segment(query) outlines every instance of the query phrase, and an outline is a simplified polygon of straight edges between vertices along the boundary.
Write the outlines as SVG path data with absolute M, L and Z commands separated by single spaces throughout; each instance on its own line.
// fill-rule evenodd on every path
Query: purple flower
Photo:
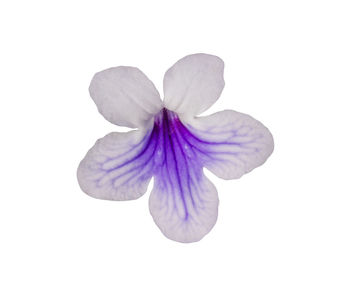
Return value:
M 95 198 L 111 200 L 128 200 L 137 199 L 145 193 L 150 180 L 154 176 L 154 186 L 149 199 L 149 208 L 154 221 L 167 238 L 181 242 L 195 242 L 204 237 L 213 227 L 217 219 L 219 201 L 216 188 L 203 173 L 203 166 L 222 179 L 235 179 L 263 164 L 273 151 L 273 137 L 266 127 L 248 115 L 229 110 L 222 111 L 205 117 L 194 117 L 210 107 L 219 97 L 224 87 L 223 71 L 224 62 L 216 56 L 204 54 L 193 54 L 185 57 L 174 64 L 166 73 L 164 79 L 164 101 L 162 102 L 154 85 L 138 68 L 122 66 L 108 69 L 95 74 L 90 85 L 90 93 L 100 112 L 106 119 L 115 124 L 139 129 L 125 133 L 113 132 L 98 140 L 80 163 L 77 174 L 79 183 L 84 192 Z

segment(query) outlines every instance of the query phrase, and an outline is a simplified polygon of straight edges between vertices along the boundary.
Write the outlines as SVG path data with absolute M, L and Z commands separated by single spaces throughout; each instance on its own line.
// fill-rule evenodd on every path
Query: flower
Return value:
M 107 69 L 97 73 L 92 79 L 89 89 L 92 98 L 96 104 L 99 111 L 106 119 L 115 124 L 139 129 L 125 133 L 113 132 L 98 140 L 80 163 L 77 174 L 81 189 L 90 196 L 101 199 L 114 200 L 135 200 L 144 194 L 152 177 L 154 177 L 154 186 L 149 199 L 149 208 L 153 219 L 164 235 L 170 239 L 181 242 L 195 242 L 204 237 L 216 223 L 218 211 L 218 195 L 215 187 L 203 173 L 203 166 L 222 179 L 235 179 L 263 164 L 273 151 L 273 137 L 266 127 L 248 115 L 229 110 L 225 110 L 205 117 L 195 117 L 210 107 L 219 97 L 225 84 L 223 77 L 224 63 L 219 57 L 206 54 L 195 54 L 184 57 L 173 65 L 164 75 L 164 101 L 162 102 L 154 85 L 138 68 L 122 66 Z

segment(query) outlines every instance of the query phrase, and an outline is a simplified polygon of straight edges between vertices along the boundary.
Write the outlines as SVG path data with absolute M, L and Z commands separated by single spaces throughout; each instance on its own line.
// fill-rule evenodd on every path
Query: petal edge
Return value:
M 177 242 L 188 243 L 196 242 L 200 240 L 211 231 L 217 220 L 219 199 L 215 186 L 203 175 L 202 175 L 197 187 L 187 187 L 193 189 L 193 196 L 194 204 L 187 194 L 184 200 L 180 198 L 178 194 L 169 194 L 172 188 L 163 186 L 161 181 L 156 176 L 153 190 L 152 190 L 149 200 L 149 209 L 154 221 L 164 235 L 168 238 Z
M 88 152 L 80 164 L 77 171 L 77 176 L 80 187 L 84 192 L 90 196 L 98 199 L 113 200 L 130 200 L 137 199 L 145 193 L 152 175 L 153 169 L 151 161 L 156 145 L 152 141 L 150 134 L 139 131 L 132 131 L 127 133 L 111 133 L 100 139 L 96 143 Z
M 198 117 L 188 120 L 189 140 L 199 152 L 203 165 L 217 176 L 224 179 L 236 179 L 249 172 L 255 168 L 263 164 L 272 153 L 274 148 L 274 144 L 273 137 L 269 130 L 260 122 L 248 115 L 231 110 L 226 110 L 204 117 Z

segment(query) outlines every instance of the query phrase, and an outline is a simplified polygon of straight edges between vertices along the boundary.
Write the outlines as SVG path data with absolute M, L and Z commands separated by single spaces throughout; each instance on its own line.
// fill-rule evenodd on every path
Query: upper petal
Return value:
M 126 133 L 112 133 L 97 141 L 95 145 L 90 149 L 85 157 L 80 163 L 77 174 L 80 186 L 84 192 L 91 196 L 99 199 L 118 200 L 125 200 L 136 199 L 145 193 L 153 172 L 153 157 L 156 148 L 156 144 L 153 139 L 152 135 L 157 133 L 154 130 L 146 132 L 138 131 L 133 131 Z
M 165 74 L 163 83 L 164 89 L 164 103 L 165 107 L 180 114 L 192 116 L 202 113 L 212 105 L 219 97 L 225 84 L 223 76 L 224 67 L 224 63 L 219 57 L 206 54 L 195 54 L 184 57 L 174 64 Z
M 226 110 L 204 117 L 193 118 L 192 121 L 188 121 L 188 130 L 185 132 L 189 143 L 194 149 L 200 158 L 203 165 L 220 178 L 229 179 L 233 179 L 241 177 L 242 175 L 263 164 L 273 151 L 274 146 L 273 137 L 267 128 L 261 123 L 248 115 L 230 110 Z
M 92 80 L 89 88 L 90 94 L 96 104 L 99 111 L 107 120 L 117 125 L 132 127 L 132 128 L 144 126 L 162 107 L 162 103 L 160 99 L 159 94 L 154 85 L 146 76 L 146 75 L 137 68 L 124 66 L 110 68 L 102 71 L 95 74 Z

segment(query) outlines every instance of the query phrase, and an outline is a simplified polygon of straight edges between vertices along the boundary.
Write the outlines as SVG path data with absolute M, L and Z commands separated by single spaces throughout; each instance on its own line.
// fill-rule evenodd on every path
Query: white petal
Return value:
M 129 200 L 138 198 L 145 193 L 152 175 L 153 164 L 152 163 L 154 151 L 156 146 L 151 139 L 151 132 L 146 133 L 139 131 L 132 131 L 127 133 L 111 133 L 100 139 L 96 143 L 88 152 L 84 159 L 80 163 L 77 174 L 79 183 L 82 190 L 89 195 L 98 199 L 119 200 Z
M 197 153 L 201 157 L 203 165 L 220 178 L 227 179 L 235 179 L 241 177 L 242 175 L 263 164 L 273 151 L 274 146 L 273 137 L 267 128 L 262 124 L 250 116 L 245 114 L 229 110 L 225 110 L 206 117 L 193 118 L 189 123 L 188 139 L 191 145 L 196 148 Z
M 206 54 L 195 54 L 184 57 L 173 65 L 166 73 L 164 77 L 164 103 L 165 107 L 180 114 L 192 116 L 202 113 L 212 105 L 219 97 L 225 84 L 223 76 L 224 66 L 224 62 L 218 57 Z
M 109 121 L 117 125 L 132 127 L 132 128 L 144 126 L 162 107 L 162 103 L 160 99 L 159 94 L 154 85 L 139 69 L 132 67 L 120 66 L 118 67 L 110 68 L 102 71 L 95 74 L 92 80 L 89 88 L 90 94 L 97 106 L 100 113 Z

